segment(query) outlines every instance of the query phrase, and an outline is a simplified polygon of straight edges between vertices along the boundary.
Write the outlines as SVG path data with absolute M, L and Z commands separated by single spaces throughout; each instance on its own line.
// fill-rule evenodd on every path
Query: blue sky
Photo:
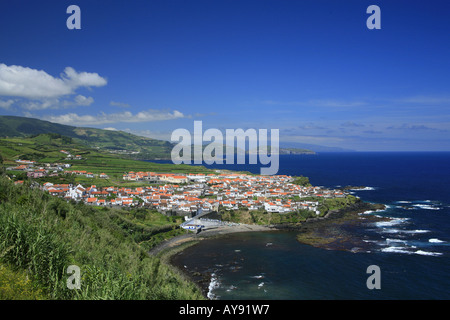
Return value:
M 280 129 L 280 143 L 306 143 L 364 151 L 419 151 L 450 150 L 450 4 L 446 1 L 312 1 L 185 0 L 109 1 L 18 1 L 1 1 L 0 8 L 0 115 L 28 116 L 71 125 L 124 130 L 149 137 L 169 139 L 173 129 L 184 128 L 193 131 L 193 120 L 203 120 L 203 128 L 234 129 Z M 69 30 L 66 26 L 67 6 L 77 4 L 81 10 L 81 30 Z M 366 27 L 367 7 L 374 4 L 381 8 L 381 30 L 370 30 Z

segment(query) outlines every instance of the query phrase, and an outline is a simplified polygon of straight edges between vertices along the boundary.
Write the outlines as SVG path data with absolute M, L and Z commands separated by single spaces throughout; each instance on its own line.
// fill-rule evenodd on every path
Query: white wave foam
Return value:
M 417 200 L 411 201 L 414 203 L 439 203 L 439 201 L 432 200 L 428 200 L 429 199 L 425 200 Z
M 429 256 L 439 256 L 443 254 L 439 252 L 432 252 L 420 250 L 414 251 L 409 251 L 407 247 L 403 247 L 392 246 L 385 248 L 381 249 L 382 252 L 393 253 L 412 254 L 424 255 Z M 416 247 L 411 247 L 414 248 Z
M 373 187 L 366 186 L 368 187 L 360 188 L 356 188 L 350 189 L 348 190 L 357 191 L 372 191 L 376 189 Z
M 405 247 L 392 246 L 385 248 L 381 249 L 382 252 L 397 253 L 411 254 L 411 252 L 405 249 L 407 248 Z
M 429 230 L 422 230 L 418 229 L 414 230 L 407 230 L 391 228 L 383 228 L 381 232 L 384 233 L 399 233 L 412 234 L 423 233 L 427 233 L 431 231 Z
M 386 205 L 385 209 L 369 210 L 365 211 L 362 213 L 360 214 L 370 214 L 378 212 L 382 212 L 390 208 L 390 206 Z M 377 216 L 380 217 L 382 216 Z
M 361 241 L 368 243 L 379 243 L 379 241 L 377 240 L 368 240 L 364 239 Z
M 418 229 L 414 230 L 405 230 L 402 232 L 407 233 L 413 233 L 411 234 L 418 233 L 427 233 L 431 231 L 429 230 Z
M 398 225 L 403 223 L 408 220 L 410 219 L 408 218 L 392 218 L 394 219 L 387 221 L 383 221 L 377 222 L 374 224 L 378 227 L 386 227 Z
M 410 201 L 396 201 L 396 203 L 401 203 L 408 204 L 413 202 Z
M 430 243 L 441 243 L 446 242 L 441 240 L 436 238 L 432 238 L 428 240 Z
M 258 289 L 262 288 L 264 286 L 264 282 L 262 282 L 258 285 Z
M 232 285 L 225 291 L 229 292 L 237 288 L 236 286 Z
M 406 240 L 398 239 L 396 239 L 386 238 L 386 242 L 389 244 L 390 243 L 401 243 L 406 244 L 407 242 Z
M 207 297 L 212 300 L 217 298 L 215 294 L 213 294 L 213 290 L 218 288 L 220 285 L 220 283 L 215 273 L 212 273 L 210 283 L 208 289 Z
M 415 210 L 418 208 L 413 207 L 401 206 L 397 206 L 394 208 L 409 210 Z
M 415 204 L 412 206 L 427 210 L 441 210 L 441 208 L 439 207 L 434 206 L 430 205 L 422 204 Z
M 413 253 L 421 255 L 433 256 L 437 256 L 442 255 L 442 253 L 436 252 L 431 252 L 420 250 L 418 250 Z
M 383 233 L 399 233 L 402 231 L 399 229 L 393 229 L 395 228 L 388 229 L 384 228 L 380 231 Z

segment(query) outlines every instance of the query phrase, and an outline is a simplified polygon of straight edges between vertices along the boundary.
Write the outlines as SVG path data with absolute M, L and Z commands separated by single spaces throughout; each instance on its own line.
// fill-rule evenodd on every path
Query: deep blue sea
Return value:
M 233 234 L 222 238 L 206 240 L 184 251 L 175 257 L 177 263 L 188 270 L 211 274 L 209 297 L 216 299 L 450 299 L 450 153 L 438 152 L 417 153 L 411 152 L 396 153 L 392 152 L 321 153 L 316 155 L 281 155 L 279 174 L 302 175 L 309 177 L 312 184 L 326 187 L 347 186 L 368 186 L 367 190 L 352 191 L 364 201 L 387 204 L 387 210 L 372 214 L 393 217 L 393 221 L 368 224 L 358 231 L 370 246 L 365 252 L 356 252 L 320 249 L 297 242 L 295 232 L 266 232 Z M 371 264 L 380 267 L 380 289 L 368 289 L 366 282 L 370 275 L 366 270 Z M 259 173 L 260 167 L 256 165 L 224 165 L 206 166 L 233 170 L 243 170 Z

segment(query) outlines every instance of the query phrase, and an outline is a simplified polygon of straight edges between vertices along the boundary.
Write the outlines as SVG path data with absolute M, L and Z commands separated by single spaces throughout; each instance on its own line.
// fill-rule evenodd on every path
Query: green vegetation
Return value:
M 302 186 L 311 186 L 311 184 L 308 177 L 300 176 L 296 177 L 294 177 L 294 181 L 291 183 L 296 184 Z
M 315 217 L 316 215 L 313 211 L 307 210 L 299 210 L 294 212 L 286 213 L 274 213 L 265 211 L 264 209 L 254 210 L 251 211 L 247 209 L 231 210 L 220 210 L 219 208 L 219 213 L 223 221 L 227 221 L 237 223 L 265 225 L 288 224 L 297 224 L 306 221 L 307 218 Z
M 43 300 L 47 297 L 43 294 L 41 289 L 29 279 L 25 271 L 18 270 L 14 270 L 7 266 L 0 264 L 0 300 Z
M 209 173 L 212 171 L 200 166 L 178 165 L 157 163 L 128 159 L 121 155 L 117 155 L 91 148 L 76 142 L 76 139 L 72 139 L 56 134 L 41 134 L 30 137 L 12 138 L 0 139 L 0 155 L 2 156 L 3 166 L 16 166 L 15 160 L 22 159 L 31 160 L 43 163 L 67 163 L 72 166 L 67 170 L 75 170 L 91 172 L 95 175 L 103 173 L 108 175 L 110 179 L 94 178 L 87 178 L 84 176 L 76 176 L 72 177 L 68 176 L 54 178 L 51 182 L 58 183 L 70 183 L 93 184 L 100 187 L 105 186 L 117 185 L 129 187 L 135 187 L 149 184 L 145 182 L 136 182 L 124 181 L 122 178 L 125 173 L 132 171 L 138 172 L 141 171 L 175 173 Z M 67 159 L 67 155 L 61 152 L 62 149 L 73 155 L 81 155 L 82 160 Z M 50 177 L 46 177 L 40 180 L 49 181 Z M 10 172 L 10 173 L 18 176 L 19 172 Z
M 57 135 L 63 136 L 66 144 L 77 143 L 87 147 L 119 155 L 123 158 L 139 160 L 158 159 L 170 159 L 173 144 L 167 141 L 160 140 L 138 136 L 122 131 L 117 131 L 92 128 L 69 126 L 31 118 L 12 116 L 0 116 L 0 137 L 16 138 L 23 137 L 31 137 L 51 133 Z M 280 148 L 280 154 L 315 154 L 315 152 L 307 149 L 291 148 Z M 266 150 L 270 153 L 270 146 Z M 237 153 L 237 147 L 233 150 Z M 225 154 L 225 146 L 223 152 Z
M 159 259 L 147 254 L 146 248 L 138 243 L 151 241 L 157 235 L 159 240 L 171 236 L 177 230 L 178 218 L 166 217 L 156 212 L 152 212 L 141 209 L 127 211 L 118 209 L 96 208 L 79 203 L 67 202 L 31 187 L 26 181 L 23 185 L 15 185 L 5 177 L 0 178 L 0 294 L 7 299 L 130 299 L 202 299 L 201 292 L 195 285 L 187 281 Z M 67 277 L 66 270 L 69 265 L 78 265 L 81 270 L 81 290 L 69 290 L 66 285 Z
M 237 223 L 265 225 L 290 224 L 295 225 L 300 224 L 310 218 L 322 217 L 331 211 L 336 211 L 347 208 L 357 203 L 361 202 L 361 200 L 351 195 L 347 195 L 346 197 L 340 198 L 329 198 L 315 197 L 301 198 L 305 201 L 315 201 L 320 203 L 318 207 L 320 214 L 318 215 L 313 211 L 306 209 L 299 210 L 287 213 L 281 213 L 267 212 L 265 209 L 251 210 L 244 208 L 237 210 L 226 210 L 222 207 L 219 208 L 219 215 L 222 220 Z M 299 196 L 294 196 L 292 199 L 299 200 Z
M 324 215 L 329 212 L 332 211 L 340 210 L 346 208 L 359 202 L 361 202 L 361 200 L 357 198 L 352 195 L 347 195 L 346 197 L 340 198 L 331 198 L 323 199 L 319 205 L 319 209 L 321 213 L 321 215 Z
M 159 158 L 170 159 L 170 154 L 173 145 L 167 141 L 159 140 L 138 136 L 122 131 L 115 131 L 92 128 L 86 128 L 70 126 L 30 118 L 11 116 L 0 116 L 0 137 L 25 137 L 34 136 L 51 133 L 65 137 L 65 144 L 71 142 L 80 144 L 86 147 L 117 153 L 124 157 L 132 159 L 152 159 Z

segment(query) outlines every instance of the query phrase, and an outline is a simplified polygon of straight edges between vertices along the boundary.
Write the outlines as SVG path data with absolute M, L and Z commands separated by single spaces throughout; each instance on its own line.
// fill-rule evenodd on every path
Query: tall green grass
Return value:
M 200 290 L 193 284 L 187 281 L 159 259 L 148 255 L 144 248 L 138 245 L 137 240 L 148 242 L 162 232 L 171 232 L 170 226 L 147 226 L 125 218 L 128 213 L 123 211 L 123 218 L 118 210 L 104 209 L 100 210 L 81 204 L 68 203 L 61 199 L 52 197 L 38 189 L 33 189 L 27 183 L 17 186 L 0 176 L 0 262 L 16 270 L 22 270 L 38 287 L 48 299 L 112 299 L 116 300 L 165 299 L 202 299 Z M 68 265 L 78 265 L 81 271 L 81 288 L 71 290 L 66 287 L 69 276 L 66 272 Z

